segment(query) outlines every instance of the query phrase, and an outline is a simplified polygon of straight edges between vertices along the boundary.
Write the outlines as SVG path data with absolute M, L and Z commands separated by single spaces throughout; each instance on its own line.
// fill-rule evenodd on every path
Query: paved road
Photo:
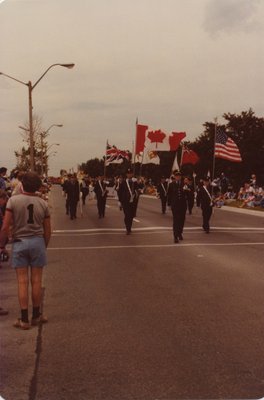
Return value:
M 216 209 L 212 221 L 212 233 L 206 235 L 201 229 L 201 212 L 197 209 L 187 217 L 183 243 L 173 244 L 171 214 L 161 215 L 159 200 L 141 197 L 132 236 L 125 236 L 122 213 L 118 208 L 116 200 L 109 200 L 105 219 L 97 219 L 95 201 L 88 201 L 82 215 L 72 222 L 65 214 L 64 203 L 59 187 L 53 187 L 50 201 L 54 233 L 48 250 L 49 262 L 45 275 L 44 309 L 50 320 L 47 325 L 24 332 L 15 330 L 11 325 L 18 312 L 14 272 L 6 266 L 0 271 L 2 281 L 1 304 L 9 309 L 11 315 L 1 318 L 1 393 L 5 400 L 128 399 L 224 399 L 259 398 L 264 396 L 264 268 L 263 261 L 264 239 L 264 217 L 257 215 Z

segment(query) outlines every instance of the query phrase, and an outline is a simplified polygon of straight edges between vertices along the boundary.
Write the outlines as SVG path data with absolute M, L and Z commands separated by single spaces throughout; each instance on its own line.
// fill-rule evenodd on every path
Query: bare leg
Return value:
M 29 282 L 28 273 L 28 267 L 23 267 L 19 268 L 16 268 L 17 279 L 18 285 L 18 298 L 21 310 L 22 309 L 28 309 L 28 286 Z
M 31 276 L 32 296 L 32 303 L 33 307 L 40 307 L 42 302 L 42 270 L 44 270 L 40 267 L 32 267 L 31 270 Z

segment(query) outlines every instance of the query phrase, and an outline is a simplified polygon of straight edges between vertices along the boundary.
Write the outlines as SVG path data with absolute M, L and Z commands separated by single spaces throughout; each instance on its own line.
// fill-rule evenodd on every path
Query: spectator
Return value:
M 6 180 L 5 177 L 7 172 L 7 168 L 3 167 L 1 167 L 0 170 L 0 189 L 6 190 L 7 188 Z
M 25 330 L 30 328 L 28 316 L 28 311 L 29 295 L 28 291 L 29 275 L 29 266 L 31 272 L 30 277 L 33 309 L 31 325 L 37 325 L 48 321 L 41 313 L 42 289 L 42 274 L 43 268 L 46 264 L 46 248 L 49 242 L 51 234 L 49 209 L 47 203 L 35 194 L 41 185 L 41 180 L 36 173 L 30 172 L 24 175 L 22 181 L 24 193 L 12 197 L 7 201 L 6 211 L 0 237 L 0 249 L 5 252 L 5 245 L 10 227 L 12 226 L 13 241 L 12 256 L 12 266 L 16 271 L 18 286 L 18 296 L 21 312 L 21 317 L 13 324 L 17 328 Z

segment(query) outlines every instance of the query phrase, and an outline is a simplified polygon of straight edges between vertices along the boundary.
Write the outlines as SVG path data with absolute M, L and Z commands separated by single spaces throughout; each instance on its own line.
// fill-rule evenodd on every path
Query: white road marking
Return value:
M 124 232 L 125 228 L 90 228 L 86 229 L 77 229 L 61 230 L 57 229 L 53 230 L 53 234 L 57 234 L 66 233 L 70 234 L 75 233 L 82 233 L 103 232 L 101 233 L 108 232 Z M 249 231 L 264 232 L 264 228 L 252 227 L 212 227 L 211 229 L 212 233 L 219 231 L 223 232 L 224 231 L 228 231 L 243 232 L 248 233 Z M 156 231 L 163 231 L 172 230 L 172 226 L 166 227 L 160 227 L 154 226 L 152 227 L 148 227 L 134 228 L 133 231 L 138 232 L 143 231 L 141 232 Z M 201 227 L 185 227 L 183 232 L 199 231 L 203 232 Z
M 223 246 L 227 247 L 234 246 L 246 246 L 250 245 L 259 246 L 263 246 L 264 242 L 248 242 L 238 243 L 236 242 L 232 243 L 228 242 L 224 243 L 207 243 L 203 242 L 201 243 L 191 243 L 169 244 L 164 244 L 156 245 L 152 244 L 148 245 L 120 245 L 98 246 L 90 246 L 68 247 L 48 247 L 48 251 L 57 250 L 90 250 L 107 249 L 107 250 L 111 249 L 144 248 L 168 248 L 172 247 L 176 248 L 189 247 L 204 246 L 208 247 L 217 246 Z

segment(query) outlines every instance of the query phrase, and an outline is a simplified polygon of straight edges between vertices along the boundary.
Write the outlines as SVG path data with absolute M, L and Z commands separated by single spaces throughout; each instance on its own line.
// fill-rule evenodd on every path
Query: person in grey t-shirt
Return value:
M 12 197 L 8 200 L 3 224 L 0 236 L 0 251 L 5 251 L 5 243 L 11 227 L 13 240 L 12 249 L 12 266 L 16 270 L 18 286 L 18 295 L 21 312 L 21 317 L 15 322 L 14 326 L 21 329 L 29 329 L 30 327 L 28 316 L 28 305 L 29 301 L 28 286 L 30 280 L 32 288 L 32 300 L 33 310 L 32 314 L 31 325 L 37 325 L 40 323 L 47 322 L 47 318 L 42 315 L 40 310 L 42 299 L 42 274 L 43 268 L 46 264 L 46 248 L 49 242 L 51 234 L 50 219 L 50 215 L 47 203 L 36 194 L 42 183 L 37 173 L 29 172 L 22 177 L 23 193 Z M 29 267 L 31 273 L 29 278 Z

